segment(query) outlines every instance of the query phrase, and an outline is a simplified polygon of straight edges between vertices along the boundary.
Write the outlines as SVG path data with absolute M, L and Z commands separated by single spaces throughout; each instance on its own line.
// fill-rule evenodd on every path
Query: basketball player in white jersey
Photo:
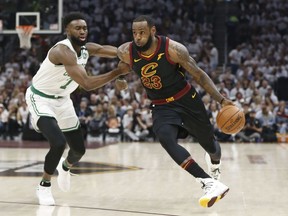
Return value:
M 37 187 L 36 193 L 39 200 L 39 205 L 56 205 L 51 192 L 51 178 L 57 167 L 58 174 L 58 186 L 63 191 L 69 191 L 70 187 L 70 174 L 69 169 L 77 162 L 81 159 L 85 152 L 84 140 L 82 135 L 78 118 L 74 110 L 70 95 L 79 85 L 86 90 L 91 90 L 101 87 L 111 81 L 122 75 L 129 73 L 129 66 L 124 63 L 120 62 L 117 68 L 107 73 L 97 76 L 88 76 L 84 68 L 90 55 L 91 56 L 113 58 L 117 57 L 117 48 L 109 45 L 101 45 L 94 43 L 87 43 L 86 39 L 88 31 L 85 17 L 79 13 L 71 13 L 63 18 L 63 25 L 66 31 L 67 38 L 57 43 L 49 50 L 46 58 L 38 71 L 32 80 L 32 85 L 27 89 L 26 96 L 26 100 L 31 114 L 33 127 L 38 131 L 42 132 L 49 142 L 50 148 L 45 158 L 44 171 L 41 182 Z M 69 146 L 69 151 L 66 159 L 62 156 L 67 142 Z

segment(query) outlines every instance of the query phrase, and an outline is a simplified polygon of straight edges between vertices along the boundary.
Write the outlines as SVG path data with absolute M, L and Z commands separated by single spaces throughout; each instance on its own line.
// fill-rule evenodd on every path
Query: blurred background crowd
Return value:
M 112 0 L 108 1 L 100 0 L 64 0 L 64 14 L 73 11 L 79 11 L 87 13 L 89 32 L 89 40 L 101 44 L 109 44 L 118 46 L 125 42 L 132 40 L 131 27 L 132 20 L 140 14 L 149 14 L 155 19 L 158 35 L 165 35 L 184 44 L 198 64 L 212 79 L 222 94 L 234 101 L 236 105 L 244 110 L 246 117 L 246 124 L 242 131 L 235 135 L 227 135 L 222 133 L 215 124 L 217 114 L 220 108 L 219 104 L 215 101 L 194 82 L 192 77 L 186 76 L 201 95 L 211 121 L 214 126 L 217 139 L 223 142 L 277 142 L 277 137 L 287 134 L 288 112 L 288 13 L 288 2 L 279 0 L 243 0 L 239 1 L 195 0 L 140 0 L 122 1 Z M 85 139 L 89 140 L 99 138 L 104 141 L 109 137 L 125 141 L 155 141 L 152 129 L 151 114 L 149 110 L 150 101 L 146 96 L 140 82 L 134 74 L 129 74 L 126 78 L 129 84 L 129 88 L 121 92 L 114 88 L 114 81 L 99 89 L 87 93 L 79 87 L 72 95 L 75 109 L 80 121 Z M 0 139 L 5 140 L 21 139 L 26 140 L 40 140 L 45 138 L 33 131 L 29 121 L 29 116 L 24 97 L 26 88 L 31 84 L 31 80 L 52 45 L 65 37 L 61 35 L 37 35 L 32 38 L 32 47 L 28 49 L 20 49 L 17 35 L 1 35 L 0 40 L 1 45 L 0 98 Z M 108 59 L 92 57 L 86 67 L 87 72 L 92 75 L 102 74 L 116 67 L 119 59 Z M 52 15 L 46 19 L 54 19 Z

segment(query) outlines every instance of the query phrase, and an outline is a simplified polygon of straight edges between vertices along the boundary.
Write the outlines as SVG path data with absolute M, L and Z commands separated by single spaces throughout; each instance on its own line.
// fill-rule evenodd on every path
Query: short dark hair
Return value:
M 86 19 L 85 15 L 79 12 L 72 12 L 68 14 L 64 17 L 63 17 L 62 21 L 64 30 L 67 26 L 68 26 L 71 21 L 81 19 L 86 21 Z
M 147 21 L 147 23 L 150 28 L 154 26 L 155 26 L 154 20 L 153 20 L 151 16 L 147 15 L 141 15 L 139 16 L 132 21 L 134 22 L 138 22 Z

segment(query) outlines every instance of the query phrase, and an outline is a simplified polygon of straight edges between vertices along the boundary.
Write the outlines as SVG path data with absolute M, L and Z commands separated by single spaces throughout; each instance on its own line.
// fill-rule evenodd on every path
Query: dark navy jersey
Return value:
M 129 47 L 130 51 L 130 60 L 133 71 L 137 73 L 141 80 L 142 84 L 146 90 L 148 98 L 152 100 L 166 98 L 170 97 L 174 95 L 185 87 L 187 83 L 183 70 L 180 65 L 173 62 L 169 57 L 168 52 L 169 38 L 162 36 L 156 36 L 158 39 L 158 44 L 156 50 L 152 56 L 146 57 L 142 55 L 136 50 L 135 45 L 131 42 Z

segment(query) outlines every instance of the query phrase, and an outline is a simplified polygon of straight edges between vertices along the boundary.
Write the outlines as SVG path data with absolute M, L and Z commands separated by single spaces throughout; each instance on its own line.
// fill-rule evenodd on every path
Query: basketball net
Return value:
M 34 26 L 32 25 L 20 25 L 22 26 L 17 26 L 16 29 L 20 42 L 20 48 L 26 49 L 30 49 L 31 47 L 31 38 L 34 30 Z

